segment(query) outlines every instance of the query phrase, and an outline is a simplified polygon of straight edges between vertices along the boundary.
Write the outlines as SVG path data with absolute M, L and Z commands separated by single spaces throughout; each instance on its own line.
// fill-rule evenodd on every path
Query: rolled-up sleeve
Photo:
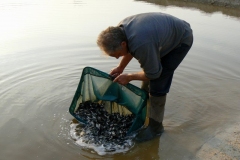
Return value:
M 146 43 L 148 44 L 141 45 L 135 52 L 134 56 L 138 61 L 140 64 L 140 65 L 144 72 L 146 77 L 152 80 L 157 78 L 161 75 L 162 67 L 160 59 L 158 45 L 151 43 Z

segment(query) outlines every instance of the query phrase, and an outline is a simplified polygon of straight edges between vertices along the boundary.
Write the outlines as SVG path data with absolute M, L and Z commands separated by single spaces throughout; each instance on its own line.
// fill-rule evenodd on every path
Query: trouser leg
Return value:
M 160 77 L 157 78 L 153 80 L 150 80 L 149 89 L 150 95 L 152 96 L 156 96 L 156 97 L 165 95 L 169 92 L 171 85 L 174 72 L 179 65 L 182 61 L 188 52 L 191 47 L 185 44 L 183 44 L 180 46 L 173 50 L 165 56 L 161 58 L 161 62 L 162 70 Z

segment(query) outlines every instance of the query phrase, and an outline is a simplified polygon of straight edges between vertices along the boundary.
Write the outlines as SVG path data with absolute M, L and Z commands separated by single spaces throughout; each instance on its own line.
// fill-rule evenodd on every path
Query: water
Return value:
M 192 4 L 171 2 L 166 4 L 158 2 L 152 3 L 144 1 L 118 0 L 114 1 L 80 0 L 42 1 L 19 0 L 1 1 L 0 1 L 0 110 L 0 160 L 22 159 L 26 160 L 39 159 L 49 160 L 56 159 L 144 159 L 239 159 L 240 151 L 239 123 L 240 117 L 240 75 L 239 64 L 240 58 L 238 54 L 240 49 L 239 43 L 240 35 L 240 11 L 233 9 Z M 108 72 L 120 61 L 115 59 L 104 56 L 96 45 L 96 39 L 100 31 L 111 25 L 116 25 L 119 21 L 128 16 L 134 14 L 154 11 L 168 13 L 188 21 L 191 25 L 194 32 L 194 44 L 188 55 L 175 73 L 173 83 L 167 99 L 166 112 L 164 120 L 165 132 L 161 137 L 142 144 L 136 144 L 129 150 L 123 153 L 100 155 L 94 150 L 79 146 L 71 137 L 70 133 L 71 129 L 70 125 L 73 119 L 68 110 L 80 78 L 82 70 L 86 65 Z M 135 59 L 126 67 L 126 72 L 134 72 L 139 71 L 139 65 Z M 135 80 L 132 84 L 139 85 Z

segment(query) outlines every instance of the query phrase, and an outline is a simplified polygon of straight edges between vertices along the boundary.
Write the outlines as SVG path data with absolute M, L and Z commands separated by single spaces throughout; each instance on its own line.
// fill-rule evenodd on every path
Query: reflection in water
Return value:
M 206 4 L 200 3 L 191 2 L 187 1 L 171 0 L 166 1 L 158 0 L 135 0 L 138 1 L 143 1 L 159 5 L 164 6 L 174 6 L 186 8 L 191 8 L 198 9 L 206 13 L 209 13 L 220 12 L 226 15 L 236 17 L 240 17 L 240 3 L 237 7 L 239 8 L 232 8 L 220 6 L 211 5 L 210 3 Z
M 117 156 L 114 157 L 114 160 L 148 160 L 159 160 L 161 158 L 160 151 L 162 150 L 160 146 L 160 144 L 161 142 L 159 137 L 147 142 L 141 143 L 136 144 L 130 151 L 125 154 L 124 154 Z M 163 145 L 162 147 L 164 147 Z

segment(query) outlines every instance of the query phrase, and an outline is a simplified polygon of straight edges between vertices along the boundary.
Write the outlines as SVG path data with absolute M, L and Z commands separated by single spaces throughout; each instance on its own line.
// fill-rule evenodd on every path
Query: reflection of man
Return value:
M 109 27 L 100 33 L 97 42 L 98 46 L 109 56 L 117 58 L 122 57 L 121 61 L 117 67 L 111 70 L 110 74 L 116 77 L 114 81 L 124 85 L 133 80 L 139 80 L 143 81 L 142 88 L 149 91 L 150 108 L 149 109 L 149 122 L 148 126 L 140 131 L 135 138 L 136 141 L 144 141 L 149 140 L 157 136 L 161 135 L 164 130 L 162 123 L 164 114 L 164 108 L 166 99 L 166 95 L 169 91 L 171 84 L 174 72 L 192 46 L 193 40 L 192 31 L 189 24 L 186 22 L 170 15 L 161 13 L 144 13 L 128 17 L 121 21 L 117 27 Z M 139 62 L 143 71 L 137 73 L 123 74 L 123 71 L 130 61 L 131 61 L 132 57 L 136 58 Z

